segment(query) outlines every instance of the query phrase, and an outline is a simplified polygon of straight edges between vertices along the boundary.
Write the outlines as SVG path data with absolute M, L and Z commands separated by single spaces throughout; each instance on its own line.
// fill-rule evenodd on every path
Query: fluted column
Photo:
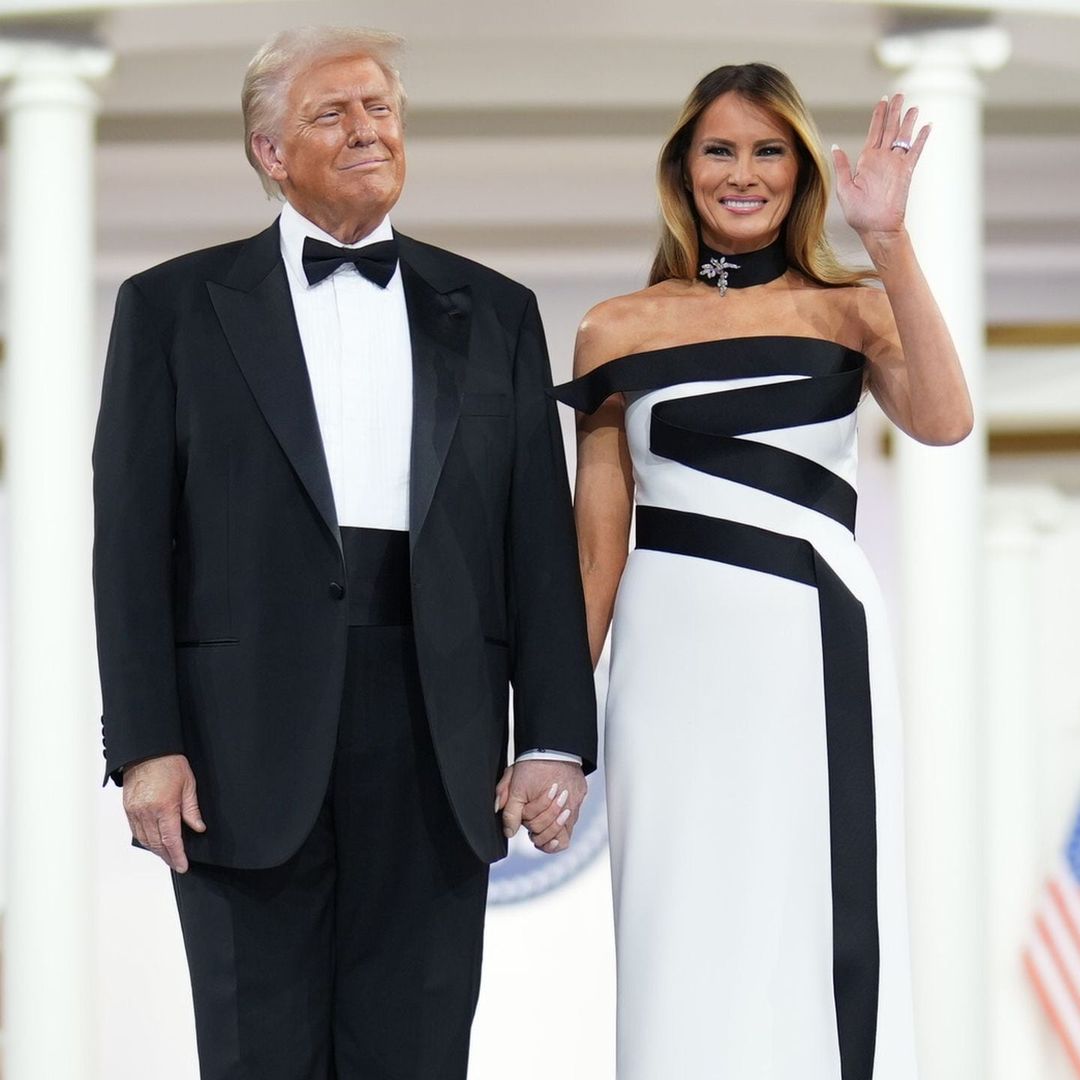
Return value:
M 902 436 L 898 440 L 903 616 L 901 667 L 906 721 L 908 834 L 916 1009 L 923 1080 L 982 1080 L 984 1076 L 985 1008 L 981 858 L 983 832 L 979 804 L 982 542 L 986 447 L 982 389 L 984 360 L 982 160 L 982 74 L 1004 64 L 1010 50 L 1006 34 L 990 23 L 966 25 L 928 26 L 890 34 L 878 43 L 879 60 L 897 73 L 895 85 L 934 127 L 916 173 L 907 220 L 918 254 L 958 348 L 975 402 L 976 430 L 964 443 L 952 448 L 928 448 Z
M 110 54 L 92 46 L 45 41 L 0 40 L 0 78 L 7 82 L 2 106 L 6 121 L 7 199 L 6 299 L 8 336 L 7 449 L 10 606 L 9 792 L 4 959 L 4 1080 L 89 1080 L 96 1075 L 93 963 L 96 934 L 94 914 L 94 773 L 90 749 L 96 736 L 92 675 L 93 639 L 90 596 L 89 423 L 93 398 L 93 210 L 94 130 L 98 99 L 91 85 L 111 68 Z

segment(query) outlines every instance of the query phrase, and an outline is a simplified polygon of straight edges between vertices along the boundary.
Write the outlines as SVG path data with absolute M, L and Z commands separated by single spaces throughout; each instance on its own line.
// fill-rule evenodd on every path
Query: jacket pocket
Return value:
M 174 647 L 179 649 L 184 648 L 209 648 L 231 646 L 239 645 L 239 639 L 235 638 L 214 638 L 212 639 L 199 639 L 179 640 L 174 642 Z

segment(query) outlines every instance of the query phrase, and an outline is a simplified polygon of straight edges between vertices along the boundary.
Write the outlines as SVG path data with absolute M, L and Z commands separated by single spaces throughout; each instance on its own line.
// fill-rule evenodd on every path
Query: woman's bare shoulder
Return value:
M 871 283 L 826 287 L 801 278 L 792 292 L 799 309 L 808 321 L 807 333 L 843 342 L 854 348 L 865 351 L 867 343 L 875 339 L 891 325 L 892 314 L 888 298 L 881 286 Z
M 634 292 L 618 296 L 603 301 L 587 311 L 578 329 L 574 363 L 574 376 L 580 377 L 602 364 L 640 350 L 642 344 L 655 334 L 657 322 L 670 314 L 672 299 L 686 286 L 675 282 L 663 282 Z

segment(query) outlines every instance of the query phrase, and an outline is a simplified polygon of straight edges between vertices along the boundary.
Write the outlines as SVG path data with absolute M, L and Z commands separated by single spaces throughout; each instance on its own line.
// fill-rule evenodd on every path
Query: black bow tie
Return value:
M 305 237 L 302 262 L 309 285 L 313 285 L 323 280 L 344 264 L 351 263 L 362 276 L 382 288 L 387 286 L 394 274 L 398 260 L 398 246 L 396 238 L 356 248 L 345 248 L 309 237 Z

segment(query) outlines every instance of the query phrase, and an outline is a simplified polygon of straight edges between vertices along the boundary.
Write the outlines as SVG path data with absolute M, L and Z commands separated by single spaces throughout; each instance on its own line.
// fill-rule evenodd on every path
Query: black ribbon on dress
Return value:
M 638 506 L 636 512 L 636 547 L 725 563 L 816 587 L 819 599 L 828 775 L 831 862 L 833 983 L 842 1080 L 872 1080 L 876 1043 L 880 957 L 878 924 L 876 810 L 872 712 L 867 629 L 863 606 L 815 548 L 806 540 L 738 522 L 652 506 Z

